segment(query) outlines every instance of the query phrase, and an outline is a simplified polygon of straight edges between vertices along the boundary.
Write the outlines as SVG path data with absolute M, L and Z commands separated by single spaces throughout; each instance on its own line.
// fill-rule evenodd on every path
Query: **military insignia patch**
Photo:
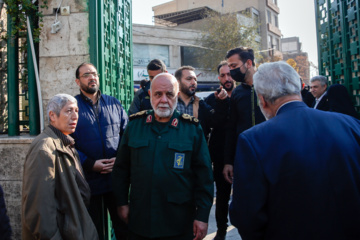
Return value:
M 146 123 L 151 123 L 152 121 L 152 115 L 148 115 L 146 121 Z
M 174 118 L 171 124 L 172 126 L 177 127 L 178 123 L 178 119 L 176 118 Z
M 194 123 L 196 125 L 200 124 L 199 123 L 199 120 L 198 119 L 194 117 L 189 115 L 190 114 L 182 114 L 181 117 L 187 121 Z
M 184 153 L 175 153 L 174 166 L 174 168 L 179 169 L 184 169 L 184 165 L 185 155 Z
M 139 117 L 145 116 L 147 112 L 147 110 L 143 110 L 145 111 L 141 111 L 134 114 L 130 115 L 129 119 L 131 120 L 135 119 Z

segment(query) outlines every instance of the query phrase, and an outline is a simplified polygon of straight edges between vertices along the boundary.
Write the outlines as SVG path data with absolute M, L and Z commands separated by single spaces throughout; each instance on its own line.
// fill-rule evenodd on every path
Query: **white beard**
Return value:
M 171 117 L 173 113 L 176 108 L 178 101 L 176 97 L 176 102 L 174 103 L 173 108 L 170 108 L 169 104 L 168 103 L 164 104 L 160 103 L 157 105 L 157 108 L 154 107 L 152 102 L 151 100 L 151 104 L 154 110 L 155 114 L 159 117 L 164 118 Z M 160 110 L 159 107 L 166 107 L 168 108 L 164 110 Z

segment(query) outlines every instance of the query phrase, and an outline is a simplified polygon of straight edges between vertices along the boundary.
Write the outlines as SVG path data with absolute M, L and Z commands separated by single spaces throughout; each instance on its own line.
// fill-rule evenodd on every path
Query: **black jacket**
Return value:
M 356 118 L 359 118 L 359 116 L 355 109 L 349 94 L 345 86 L 338 84 L 334 84 L 329 87 L 327 93 L 329 105 L 329 110 L 333 112 L 337 112 L 349 115 Z
M 228 126 L 227 133 L 225 151 L 225 164 L 229 164 L 233 165 L 236 149 L 236 145 L 239 134 L 255 125 L 265 121 L 265 118 L 262 113 L 258 105 L 257 97 L 253 87 L 246 84 L 241 84 L 233 90 L 230 101 L 230 118 Z
M 216 159 L 220 161 L 223 161 L 224 157 L 224 153 L 225 147 L 226 141 L 225 143 L 227 127 L 230 117 L 230 99 L 228 96 L 228 98 L 224 100 L 223 110 L 222 108 L 221 110 L 221 114 L 223 114 L 223 120 L 218 121 L 218 122 L 213 125 L 209 142 L 209 151 L 213 162 Z M 213 108 L 215 108 L 219 100 L 216 99 L 214 93 L 211 93 L 205 100 L 205 102 Z
M 316 109 L 324 111 L 329 111 L 329 102 L 327 94 L 327 92 L 322 98 L 316 108 Z M 312 104 L 312 107 L 313 109 L 316 103 L 316 100 L 314 100 Z

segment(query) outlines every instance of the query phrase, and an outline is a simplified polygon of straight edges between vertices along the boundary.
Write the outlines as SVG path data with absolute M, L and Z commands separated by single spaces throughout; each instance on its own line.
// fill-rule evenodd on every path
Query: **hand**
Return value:
M 219 94 L 216 90 L 214 93 L 216 99 L 224 100 L 225 99 L 229 96 L 228 95 L 225 89 L 224 90 L 222 86 L 220 86 L 220 90 Z
M 127 224 L 128 224 L 129 209 L 129 205 L 122 205 L 124 206 L 117 207 L 117 211 L 118 215 L 120 218 L 121 219 Z
M 192 240 L 200 240 L 206 237 L 208 227 L 208 223 L 203 222 L 196 220 L 194 220 L 193 227 L 193 235 L 196 237 Z
M 231 184 L 233 183 L 233 165 L 229 164 L 225 164 L 224 166 L 223 173 L 225 180 Z
M 115 156 L 114 158 L 108 159 L 102 159 L 96 160 L 92 169 L 96 172 L 100 172 L 102 174 L 106 174 L 112 172 L 113 167 L 115 160 Z

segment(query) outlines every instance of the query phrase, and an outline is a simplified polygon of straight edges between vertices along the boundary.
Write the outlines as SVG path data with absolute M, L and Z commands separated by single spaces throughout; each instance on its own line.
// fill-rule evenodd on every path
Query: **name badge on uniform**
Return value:
M 175 153 L 174 166 L 174 168 L 179 169 L 184 169 L 184 165 L 185 155 L 184 153 Z

